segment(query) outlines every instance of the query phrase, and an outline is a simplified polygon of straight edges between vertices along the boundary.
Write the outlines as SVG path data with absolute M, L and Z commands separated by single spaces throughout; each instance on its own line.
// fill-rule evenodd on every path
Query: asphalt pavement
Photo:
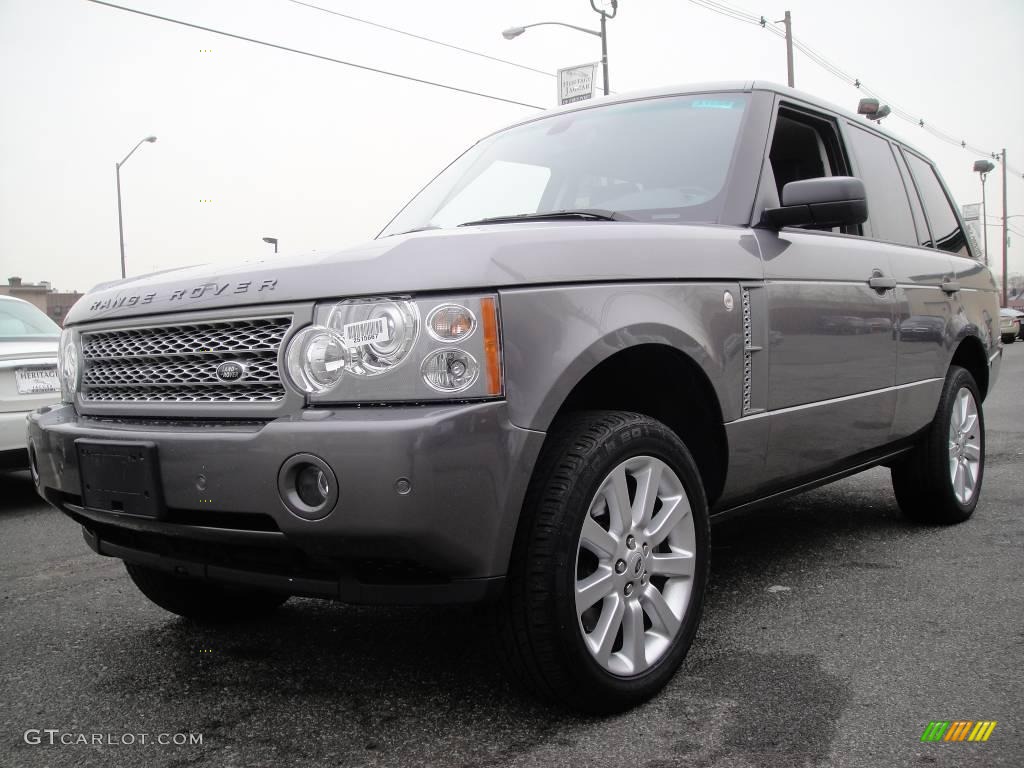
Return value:
M 681 672 L 659 697 L 632 712 L 609 718 L 583 718 L 539 704 L 503 679 L 479 611 L 466 608 L 423 609 L 365 608 L 293 599 L 269 622 L 226 629 L 197 628 L 149 604 L 132 586 L 118 561 L 96 556 L 85 546 L 77 526 L 39 501 L 25 473 L 0 475 L 0 766 L 516 766 L 748 766 L 1024 766 L 1024 490 L 1024 342 L 1007 347 L 1000 382 L 986 403 L 987 467 L 980 505 L 970 522 L 945 529 L 905 523 L 897 511 L 886 469 L 872 470 L 713 529 L 712 582 L 701 630 Z M 919 741 L 929 721 L 997 721 L 987 743 Z

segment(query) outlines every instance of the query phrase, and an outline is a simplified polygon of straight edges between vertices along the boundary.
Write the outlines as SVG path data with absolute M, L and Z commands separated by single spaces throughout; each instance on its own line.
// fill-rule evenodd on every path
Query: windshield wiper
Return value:
M 428 225 L 414 228 L 409 230 L 397 233 L 392 233 L 384 237 L 391 237 L 410 234 L 424 231 L 435 230 L 440 229 L 440 227 L 435 225 Z
M 602 209 L 572 209 L 567 210 L 499 216 L 470 221 L 457 225 L 461 227 L 490 224 L 511 223 L 527 221 L 562 220 L 573 219 L 604 221 L 634 221 L 633 219 L 613 211 Z

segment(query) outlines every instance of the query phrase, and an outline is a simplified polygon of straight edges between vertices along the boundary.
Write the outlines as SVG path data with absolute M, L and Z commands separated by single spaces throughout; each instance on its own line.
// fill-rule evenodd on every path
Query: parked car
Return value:
M 259 617 L 297 594 L 361 603 L 491 601 L 504 661 L 540 693 L 582 710 L 606 712 L 627 708 L 659 691 L 679 667 L 696 633 L 708 579 L 711 520 L 748 512 L 792 494 L 879 465 L 890 466 L 897 502 L 910 519 L 933 524 L 961 523 L 976 510 L 984 473 L 983 400 L 995 383 L 1001 361 L 994 276 L 972 255 L 957 208 L 930 160 L 872 124 L 788 87 L 748 83 L 665 89 L 579 103 L 531 118 L 481 140 L 427 185 L 370 244 L 345 251 L 239 266 L 190 268 L 98 286 L 71 310 L 61 344 L 63 405 L 33 414 L 29 434 L 40 493 L 82 527 L 93 550 L 125 561 L 132 581 L 155 603 L 181 616 L 208 621 Z
M 0 469 L 23 469 L 29 467 L 26 439 L 26 418 L 30 411 L 41 406 L 60 403 L 60 387 L 57 374 L 57 355 L 60 327 L 35 306 L 21 299 L 0 294 Z
M 999 311 L 999 333 L 1002 334 L 1002 318 L 1008 315 L 1017 318 L 1017 338 L 1024 340 L 1024 313 L 1019 309 L 1015 309 L 1012 307 L 1002 307 Z M 1003 342 L 1006 343 L 1006 338 Z
M 1018 337 L 1024 339 L 1024 326 L 1022 326 L 1022 318 L 1024 318 L 1024 312 L 1005 307 L 1000 309 L 1000 331 L 1001 339 L 1004 344 L 1012 344 Z

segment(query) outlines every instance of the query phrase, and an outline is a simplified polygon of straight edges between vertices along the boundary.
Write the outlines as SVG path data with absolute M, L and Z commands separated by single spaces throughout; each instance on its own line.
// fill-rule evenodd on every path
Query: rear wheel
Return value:
M 707 503 L 697 470 L 689 451 L 670 429 L 647 416 L 623 412 L 597 411 L 577 414 L 554 427 L 531 484 L 516 541 L 505 595 L 497 610 L 500 641 L 515 678 L 528 682 L 537 692 L 583 711 L 602 713 L 621 711 L 649 698 L 668 682 L 684 658 L 698 626 L 708 572 L 709 542 Z
M 1001 336 L 1002 343 L 1007 345 L 1012 343 L 1016 340 L 1017 336 L 1016 334 L 1005 334 Z
M 965 369 L 953 365 L 947 375 L 936 414 L 922 441 L 907 458 L 891 468 L 893 487 L 901 510 L 908 518 L 925 523 L 950 524 L 964 521 L 972 515 L 979 499 L 984 472 L 985 433 L 980 394 L 973 376 Z
M 288 595 L 252 589 L 238 588 L 182 577 L 136 564 L 125 563 L 129 576 L 142 593 L 154 603 L 164 609 L 183 617 L 205 623 L 226 623 L 259 618 L 272 612 L 288 599 Z

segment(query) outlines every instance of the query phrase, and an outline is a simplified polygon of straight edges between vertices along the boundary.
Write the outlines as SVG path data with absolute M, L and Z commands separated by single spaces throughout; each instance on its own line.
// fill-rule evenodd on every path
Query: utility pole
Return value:
M 1008 249 L 1007 182 L 1007 167 L 1006 150 L 1004 147 L 1001 152 L 1002 168 L 1003 221 L 1002 265 L 1002 302 L 1001 306 L 1008 307 Z
M 787 51 L 787 64 L 788 84 L 790 88 L 795 87 L 794 67 L 793 46 L 792 24 L 790 11 L 787 10 L 784 15 L 784 19 Z

